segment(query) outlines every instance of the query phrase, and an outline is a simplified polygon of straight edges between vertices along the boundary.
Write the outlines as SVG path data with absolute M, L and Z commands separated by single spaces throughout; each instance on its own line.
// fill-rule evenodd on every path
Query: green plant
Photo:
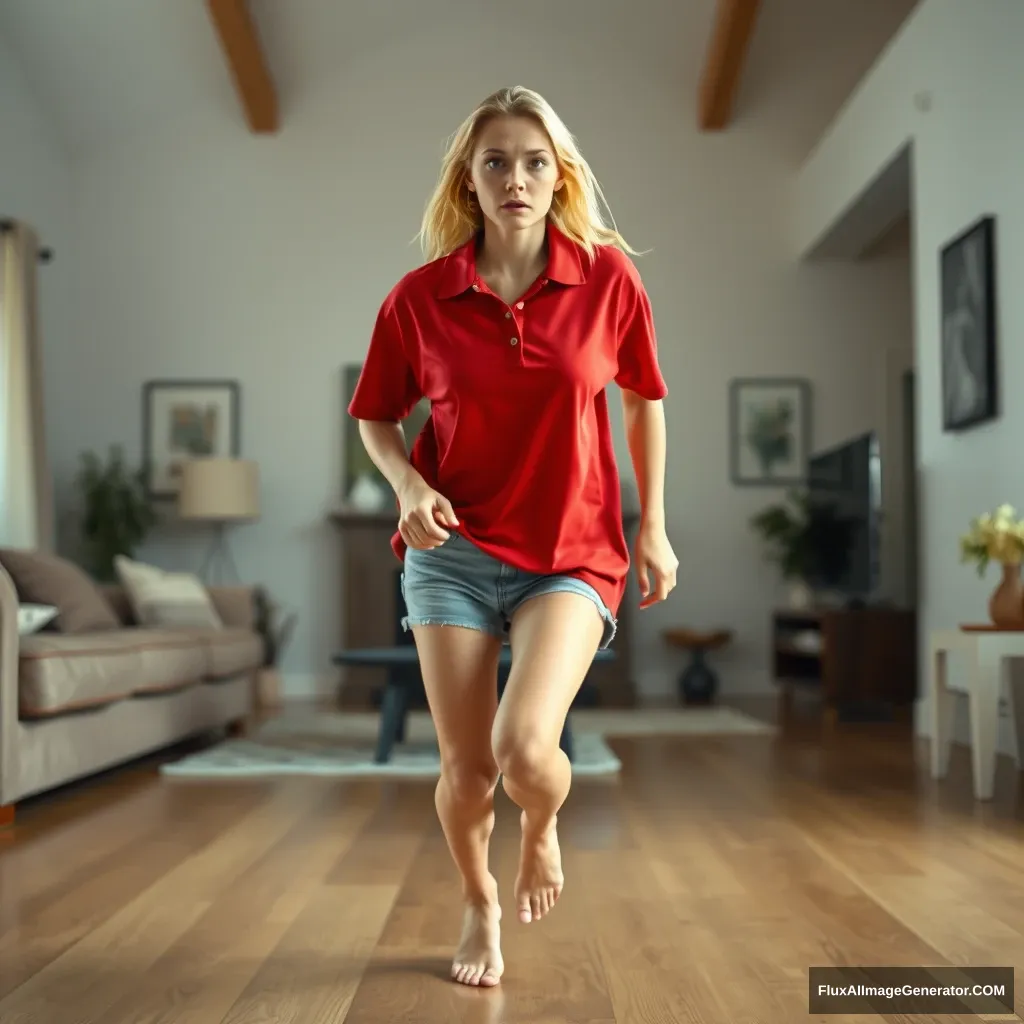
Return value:
M 787 496 L 787 502 L 766 508 L 752 518 L 751 525 L 767 546 L 767 557 L 778 564 L 784 580 L 838 581 L 847 567 L 854 528 L 853 521 L 841 515 L 833 505 L 812 502 L 806 493 L 792 491 Z
M 76 484 L 82 503 L 81 534 L 89 570 L 100 581 L 115 580 L 114 559 L 118 554 L 130 557 L 155 523 L 156 515 L 146 491 L 144 472 L 128 467 L 121 446 L 111 445 L 106 462 L 92 452 L 82 453 Z
M 294 613 L 282 619 L 281 608 L 271 599 L 264 587 L 258 587 L 255 593 L 256 615 L 255 629 L 264 641 L 264 667 L 276 667 L 279 663 L 281 655 L 290 638 L 298 617 Z

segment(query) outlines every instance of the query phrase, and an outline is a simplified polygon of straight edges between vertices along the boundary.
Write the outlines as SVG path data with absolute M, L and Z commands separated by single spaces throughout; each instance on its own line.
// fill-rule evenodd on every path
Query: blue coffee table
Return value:
M 344 649 L 331 656 L 333 664 L 383 668 L 387 670 L 387 680 L 383 693 L 376 751 L 374 761 L 380 764 L 388 763 L 395 742 L 403 742 L 405 734 L 405 720 L 412 696 L 423 691 L 422 682 L 418 668 L 418 652 L 412 643 L 390 646 Z M 499 699 L 504 690 L 512 662 L 512 650 L 507 645 L 502 647 L 499 657 L 498 678 Z M 568 715 L 560 739 L 560 747 L 572 762 L 573 756 L 571 724 Z M 614 660 L 614 651 L 606 649 L 596 652 L 594 662 L 606 662 Z

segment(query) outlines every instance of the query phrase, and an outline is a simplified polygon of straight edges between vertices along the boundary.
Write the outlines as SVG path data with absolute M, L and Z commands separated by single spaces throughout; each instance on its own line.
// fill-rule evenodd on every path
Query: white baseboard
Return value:
M 333 678 L 321 673 L 282 673 L 281 678 L 280 696 L 283 701 L 309 700 L 327 696 L 332 692 Z

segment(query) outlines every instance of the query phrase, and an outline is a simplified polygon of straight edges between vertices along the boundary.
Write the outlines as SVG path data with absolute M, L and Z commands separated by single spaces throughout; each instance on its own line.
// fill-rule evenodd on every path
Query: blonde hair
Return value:
M 478 135 L 487 121 L 496 116 L 531 116 L 547 133 L 554 148 L 563 187 L 554 193 L 548 216 L 559 230 L 582 247 L 592 259 L 597 245 L 615 245 L 630 254 L 636 254 L 617 229 L 600 186 L 570 131 L 548 102 L 538 93 L 521 85 L 502 89 L 487 97 L 465 120 L 449 140 L 437 185 L 426 207 L 418 237 L 428 262 L 447 255 L 472 238 L 482 226 L 482 214 L 467 187 L 469 168 Z M 608 213 L 606 221 L 600 203 Z

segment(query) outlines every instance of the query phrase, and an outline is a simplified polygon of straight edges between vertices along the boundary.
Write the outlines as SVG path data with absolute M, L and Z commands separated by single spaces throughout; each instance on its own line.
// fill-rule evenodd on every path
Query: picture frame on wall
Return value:
M 358 424 L 347 412 L 355 391 L 362 368 L 361 362 L 342 366 L 342 407 L 344 424 L 343 437 L 342 505 L 354 511 L 370 513 L 394 506 L 394 495 L 390 485 L 370 458 L 360 436 Z M 416 438 L 429 418 L 431 407 L 429 400 L 424 398 L 419 401 L 410 414 L 402 423 L 408 453 L 410 453 Z
M 730 382 L 730 469 L 732 482 L 739 486 L 797 486 L 805 481 L 807 464 L 811 451 L 811 389 L 809 381 L 803 378 L 769 377 L 765 378 L 738 378 Z
M 997 339 L 995 217 L 986 214 L 945 244 L 940 250 L 940 318 L 942 369 L 942 422 L 944 432 L 963 431 L 996 418 L 999 413 L 997 366 Z
M 143 384 L 143 455 L 148 493 L 153 499 L 172 500 L 178 495 L 181 464 L 189 458 L 200 456 L 237 457 L 240 453 L 240 387 L 235 380 L 151 380 Z

